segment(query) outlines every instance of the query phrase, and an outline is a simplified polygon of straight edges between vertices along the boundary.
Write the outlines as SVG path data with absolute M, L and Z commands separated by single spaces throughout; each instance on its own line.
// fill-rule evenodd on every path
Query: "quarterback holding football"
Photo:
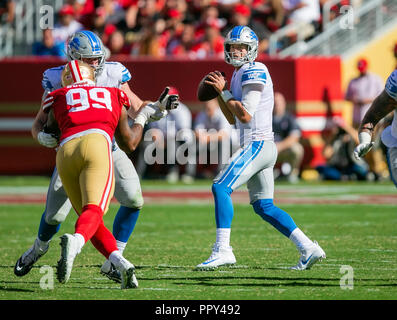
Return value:
M 205 82 L 216 90 L 226 109 L 226 117 L 232 116 L 235 120 L 236 126 L 240 134 L 240 147 L 231 158 L 228 163 L 214 179 L 212 188 L 215 204 L 216 240 L 209 258 L 196 267 L 200 269 L 207 269 L 237 263 L 230 243 L 231 225 L 234 214 L 234 210 L 231 195 L 233 191 L 246 183 L 249 192 L 250 202 L 256 214 L 269 223 L 295 244 L 300 254 L 299 263 L 291 268 L 297 270 L 309 269 L 314 263 L 325 257 L 325 252 L 317 243 L 311 240 L 298 228 L 289 214 L 274 205 L 274 183 L 273 170 L 277 157 L 277 149 L 273 139 L 272 122 L 272 116 L 274 101 L 273 83 L 267 67 L 262 63 L 255 61 L 258 53 L 258 37 L 248 26 L 236 26 L 227 34 L 224 44 L 225 62 L 235 67 L 230 84 L 230 90 L 225 89 L 225 79 L 221 73 L 217 71 L 209 73 Z

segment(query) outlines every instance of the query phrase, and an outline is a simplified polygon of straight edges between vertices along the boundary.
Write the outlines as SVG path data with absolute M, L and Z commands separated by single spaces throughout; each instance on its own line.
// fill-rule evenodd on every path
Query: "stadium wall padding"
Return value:
M 30 128 L 39 107 L 43 91 L 41 86 L 42 74 L 46 69 L 66 63 L 66 61 L 54 58 L 43 58 L 25 57 L 0 60 L 1 87 L 0 104 L 0 174 L 51 174 L 55 163 L 55 152 L 39 145 L 30 135 Z M 303 142 L 306 152 L 304 168 L 310 168 L 323 162 L 321 137 L 329 117 L 342 114 L 341 105 L 343 97 L 341 86 L 341 62 L 339 57 L 303 57 L 299 58 L 276 59 L 264 58 L 258 59 L 268 67 L 274 84 L 274 90 L 284 94 L 288 103 L 288 109 L 296 114 L 303 131 Z M 192 110 L 193 115 L 203 107 L 196 97 L 196 88 L 203 76 L 213 70 L 224 71 L 229 82 L 234 69 L 219 59 L 209 60 L 197 60 L 163 59 L 111 57 L 110 61 L 120 61 L 130 70 L 132 77 L 129 83 L 132 90 L 144 100 L 156 100 L 166 85 L 173 86 L 178 89 L 181 99 Z

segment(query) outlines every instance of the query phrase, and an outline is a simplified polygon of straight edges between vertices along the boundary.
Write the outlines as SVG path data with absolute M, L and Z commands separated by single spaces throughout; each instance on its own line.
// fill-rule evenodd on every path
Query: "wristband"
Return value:
M 220 95 L 222 99 L 226 104 L 229 100 L 234 99 L 233 95 L 232 94 L 229 90 L 224 90 Z
M 141 113 L 140 112 L 134 120 L 134 124 L 139 124 L 143 127 L 144 127 L 147 121 L 147 117 Z
M 368 144 L 371 143 L 371 139 L 372 139 L 370 134 L 366 132 L 360 132 L 359 135 L 359 142 L 362 143 Z

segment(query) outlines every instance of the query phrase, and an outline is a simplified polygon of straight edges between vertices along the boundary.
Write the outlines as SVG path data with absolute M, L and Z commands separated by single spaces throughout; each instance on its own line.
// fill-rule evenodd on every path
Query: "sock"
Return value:
M 294 229 L 288 238 L 295 244 L 298 249 L 298 250 L 307 248 L 307 247 L 311 246 L 313 242 L 298 228 Z
M 124 251 L 127 244 L 126 242 L 122 242 L 118 240 L 116 240 L 116 244 L 118 249 L 121 254 L 123 254 Z
M 75 229 L 75 233 L 81 234 L 84 238 L 86 242 L 91 239 L 96 232 L 98 227 L 102 220 L 103 212 L 100 207 L 95 205 L 90 204 L 83 207 L 82 213 L 79 217 L 76 222 Z
M 215 183 L 212 187 L 212 191 L 214 196 L 215 204 L 215 210 L 216 228 L 231 228 L 232 218 L 233 220 L 234 211 L 232 202 L 231 197 L 232 189 L 220 184 Z
M 216 246 L 221 247 L 229 247 L 230 245 L 230 239 L 231 229 L 229 228 L 217 228 L 216 231 Z
M 52 240 L 47 241 L 43 241 L 41 240 L 37 237 L 34 243 L 33 248 L 36 253 L 40 253 L 40 254 L 46 251 L 48 251 L 47 250 L 49 246 L 49 242 Z
M 126 243 L 127 242 L 135 227 L 138 217 L 139 217 L 140 209 L 135 208 L 131 208 L 123 206 L 120 206 L 113 223 L 113 234 L 116 240 Z
M 60 228 L 60 224 L 52 225 L 48 224 L 45 220 L 46 211 L 44 211 L 44 213 L 42 215 L 39 227 L 38 234 L 38 239 L 42 241 L 47 241 L 51 240 L 54 235 L 58 232 Z
M 77 239 L 79 244 L 79 249 L 80 247 L 79 252 L 80 252 L 82 248 L 85 244 L 86 241 L 85 240 L 84 236 L 78 233 L 74 233 L 75 238 Z
M 118 250 L 111 252 L 108 259 L 109 259 L 110 262 L 113 263 L 116 267 L 117 268 L 125 266 L 125 262 L 126 260 L 121 254 Z
M 110 254 L 115 251 L 119 252 L 118 251 L 118 247 L 117 249 L 116 241 L 110 230 L 107 229 L 102 220 L 100 224 L 97 229 L 96 233 L 94 235 L 91 239 L 91 241 L 94 246 L 101 254 L 105 256 L 106 259 L 109 259 Z
M 273 204 L 273 199 L 261 199 L 256 201 L 252 204 L 254 209 L 257 214 L 261 216 L 263 220 L 267 221 L 279 231 L 287 237 L 289 237 L 293 230 L 295 230 L 297 227 L 292 218 L 284 211 Z

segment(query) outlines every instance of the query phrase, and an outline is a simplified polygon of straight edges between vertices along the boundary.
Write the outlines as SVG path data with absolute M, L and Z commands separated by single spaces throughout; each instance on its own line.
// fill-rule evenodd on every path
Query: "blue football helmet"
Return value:
M 67 55 L 68 61 L 76 60 L 80 60 L 80 61 L 84 58 L 99 58 L 98 64 L 97 66 L 93 66 L 95 70 L 97 75 L 101 73 L 103 69 L 105 61 L 106 53 L 105 48 L 100 38 L 94 33 L 90 31 L 78 31 L 72 35 L 68 42 L 67 47 Z
M 228 32 L 224 42 L 224 47 L 225 59 L 226 63 L 233 65 L 235 67 L 239 67 L 246 63 L 252 63 L 256 59 L 258 52 L 258 38 L 254 31 L 252 31 L 249 27 L 245 26 L 235 26 L 232 30 Z M 230 50 L 230 46 L 233 44 L 243 44 L 247 45 L 247 53 L 243 58 L 236 57 Z

